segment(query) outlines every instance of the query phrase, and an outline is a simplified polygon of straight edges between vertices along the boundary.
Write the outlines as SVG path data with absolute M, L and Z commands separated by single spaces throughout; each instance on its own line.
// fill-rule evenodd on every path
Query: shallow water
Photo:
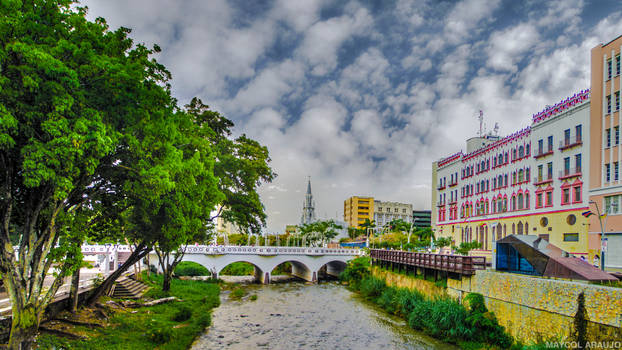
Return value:
M 229 299 L 229 291 L 222 291 L 221 296 L 221 305 L 213 311 L 212 325 L 195 343 L 191 349 L 370 349 L 451 349 L 455 347 L 424 335 L 409 328 L 403 319 L 390 315 L 336 283 L 307 284 L 302 282 L 286 282 L 267 285 L 249 285 L 244 287 L 250 295 L 241 301 L 233 301 Z M 253 294 L 257 295 L 257 301 L 252 301 L 247 298 Z

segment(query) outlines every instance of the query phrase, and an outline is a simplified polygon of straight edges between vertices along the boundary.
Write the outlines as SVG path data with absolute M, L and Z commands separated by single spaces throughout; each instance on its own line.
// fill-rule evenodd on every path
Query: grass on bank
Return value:
M 40 349 L 135 349 L 179 350 L 188 348 L 196 337 L 200 335 L 211 322 L 211 310 L 220 304 L 219 294 L 220 290 L 218 283 L 210 282 L 172 279 L 170 292 L 166 293 L 161 291 L 162 276 L 152 274 L 148 277 L 143 275 L 145 282 L 151 285 L 152 289 L 145 294 L 144 298 L 150 298 L 155 299 L 167 296 L 174 296 L 182 300 L 149 307 L 116 309 L 108 321 L 108 326 L 91 328 L 80 326 L 73 327 L 71 333 L 89 337 L 85 340 L 72 340 L 54 335 L 44 333 L 39 336 L 37 342 Z
M 350 261 L 348 265 L 340 277 L 341 281 L 347 282 L 350 288 L 381 307 L 387 312 L 404 318 L 410 327 L 423 332 L 433 337 L 459 346 L 465 349 L 495 348 L 502 349 L 547 349 L 544 344 L 525 345 L 518 343 L 514 343 L 513 339 L 498 322 L 494 314 L 486 309 L 484 298 L 481 294 L 471 293 L 466 296 L 463 304 L 449 297 L 428 298 L 418 291 L 405 288 L 399 288 L 388 286 L 384 280 L 371 276 L 369 257 L 360 257 Z

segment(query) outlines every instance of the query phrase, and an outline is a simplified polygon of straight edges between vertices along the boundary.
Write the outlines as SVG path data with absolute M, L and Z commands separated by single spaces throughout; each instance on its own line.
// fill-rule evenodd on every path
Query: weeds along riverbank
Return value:
M 147 349 L 174 350 L 188 349 L 192 343 L 211 323 L 211 310 L 220 304 L 220 290 L 222 284 L 217 281 L 204 281 L 173 279 L 169 293 L 161 291 L 162 276 L 157 274 L 143 275 L 143 281 L 152 287 L 137 303 L 140 304 L 150 300 L 176 296 L 177 300 L 153 306 L 126 307 L 120 299 L 104 298 L 98 307 L 91 309 L 83 308 L 75 315 L 64 313 L 56 320 L 43 324 L 45 329 L 37 339 L 38 349 L 103 349 Z
M 430 298 L 415 290 L 388 286 L 384 280 L 371 275 L 369 257 L 360 257 L 351 261 L 341 275 L 340 280 L 348 284 L 348 288 L 359 293 L 367 299 L 377 304 L 387 312 L 404 318 L 410 327 L 443 341 L 455 344 L 466 349 L 496 348 L 501 349 L 545 349 L 545 346 L 536 344 L 527 346 L 516 342 L 498 322 L 494 314 L 486 309 L 482 294 L 470 293 L 464 299 L 464 303 L 460 303 L 456 300 L 446 296 Z

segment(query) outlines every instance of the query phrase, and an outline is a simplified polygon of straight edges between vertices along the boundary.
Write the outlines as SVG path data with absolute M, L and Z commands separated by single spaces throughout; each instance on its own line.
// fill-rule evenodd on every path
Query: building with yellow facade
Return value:
M 374 218 L 374 197 L 368 197 L 352 196 L 344 201 L 344 221 L 351 227 L 360 227 L 360 225 L 364 223 L 367 218 L 371 222 Z

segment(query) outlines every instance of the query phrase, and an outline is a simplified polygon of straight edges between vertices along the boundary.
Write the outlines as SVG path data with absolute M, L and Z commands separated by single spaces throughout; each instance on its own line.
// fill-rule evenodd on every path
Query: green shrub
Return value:
M 231 293 L 230 298 L 235 299 L 241 299 L 247 293 L 241 288 L 235 288 Z
M 398 304 L 397 303 L 397 290 L 394 288 L 385 288 L 382 292 L 380 296 L 377 300 L 378 305 L 380 306 L 389 313 L 394 314 L 396 313 Z
M 210 276 L 211 274 L 208 269 L 201 265 L 197 263 L 188 261 L 182 261 L 175 267 L 174 274 L 177 276 Z
M 381 295 L 383 291 L 386 287 L 386 283 L 382 280 L 374 277 L 368 277 L 363 279 L 360 283 L 360 287 L 359 287 L 361 294 L 369 299 L 375 300 L 377 298 Z
M 172 337 L 172 330 L 166 326 L 158 326 L 160 327 L 155 327 L 150 329 L 148 333 L 148 335 L 151 341 L 157 344 L 162 344 L 166 343 L 170 341 Z
M 358 289 L 358 283 L 370 275 L 370 258 L 366 256 L 361 256 L 349 261 L 345 269 L 340 275 L 340 280 L 349 283 L 354 289 Z
M 423 295 L 416 290 L 412 291 L 405 288 L 399 288 L 396 297 L 397 307 L 397 311 L 396 313 L 406 318 L 413 310 L 417 304 L 422 303 L 425 299 Z
M 191 318 L 192 314 L 192 311 L 189 307 L 185 305 L 181 305 L 177 311 L 174 315 L 173 320 L 177 322 L 183 322 Z
M 208 327 L 211 323 L 211 314 L 209 313 L 202 313 L 198 318 L 197 322 L 200 326 L 204 328 Z
M 254 295 L 251 295 L 250 298 L 251 301 L 255 301 L 259 298 L 258 297 L 255 293 Z

